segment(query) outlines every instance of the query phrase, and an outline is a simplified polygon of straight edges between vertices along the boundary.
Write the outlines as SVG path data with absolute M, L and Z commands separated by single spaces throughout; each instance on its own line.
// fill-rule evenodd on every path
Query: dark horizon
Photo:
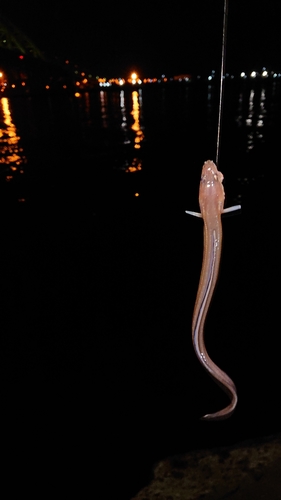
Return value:
M 3 15 L 33 41 L 43 53 L 56 57 L 67 59 L 94 72 L 110 76 L 123 76 L 135 70 L 146 76 L 166 74 L 194 73 L 220 69 L 222 34 L 223 10 L 224 0 L 196 2 L 190 2 L 184 9 L 182 2 L 175 2 L 165 6 L 143 2 L 140 9 L 125 0 L 121 5 L 112 5 L 108 6 L 97 4 L 92 15 L 92 3 L 87 1 L 81 4 L 79 9 L 64 2 L 58 4 L 52 0 L 45 4 L 29 1 L 28 5 L 15 0 L 2 7 Z M 278 0 L 269 0 L 265 6 L 250 0 L 246 3 L 241 1 L 229 1 L 226 60 L 226 72 L 247 71 L 265 66 L 269 69 L 278 71 L 280 66 L 279 55 L 281 48 L 281 39 L 279 31 L 279 17 L 275 14 L 278 7 Z

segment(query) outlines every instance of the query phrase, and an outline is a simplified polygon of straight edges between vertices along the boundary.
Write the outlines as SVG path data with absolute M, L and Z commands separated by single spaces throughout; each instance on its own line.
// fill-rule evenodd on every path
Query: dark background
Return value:
M 210 0 L 164 3 L 159 1 L 134 3 L 127 1 L 110 3 L 93 1 L 71 2 L 50 0 L 46 2 L 10 0 L 1 6 L 1 12 L 30 38 L 43 52 L 65 58 L 89 68 L 98 75 L 103 74 L 108 77 L 125 76 L 133 69 L 137 70 L 142 77 L 163 74 L 196 73 L 219 68 L 221 51 L 223 12 L 223 0 Z M 281 40 L 279 25 L 279 2 L 275 0 L 263 2 L 237 0 L 229 2 L 227 42 L 227 71 L 246 71 L 264 66 L 278 71 Z
M 101 128 L 99 95 L 91 94 L 88 112 L 85 102 L 59 96 L 11 100 L 11 112 L 28 160 L 23 184 L 1 182 L 1 301 L 2 437 L 6 479 L 12 489 L 32 491 L 37 499 L 43 492 L 92 493 L 99 498 L 130 498 L 150 480 L 154 461 L 194 449 L 222 446 L 280 431 L 279 405 L 278 296 L 275 289 L 279 279 L 279 196 L 280 84 L 270 85 L 266 93 L 263 140 L 255 142 L 253 150 L 246 150 L 250 132 L 257 138 L 262 84 L 249 82 L 246 89 L 239 83 L 226 91 L 220 166 L 224 174 L 227 207 L 241 200 L 242 212 L 223 220 L 224 242 L 220 279 L 206 327 L 206 342 L 210 355 L 236 381 L 240 401 L 232 419 L 219 423 L 201 422 L 199 416 L 227 405 L 227 398 L 205 373 L 192 350 L 190 326 L 202 259 L 202 221 L 185 216 L 184 209 L 198 210 L 198 187 L 203 160 L 214 157 L 217 106 L 209 102 L 207 84 L 189 93 L 183 86 L 175 92 L 156 87 L 143 90 L 143 110 L 146 142 L 142 150 L 143 169 L 140 176 L 125 177 L 115 170 L 115 128 Z M 183 15 L 181 2 L 154 11 L 149 7 L 125 2 L 109 9 L 106 4 L 73 6 L 62 3 L 10 2 L 1 10 L 45 51 L 77 59 L 77 63 L 92 65 L 98 71 L 125 72 L 135 66 L 144 72 L 206 71 L 220 63 L 222 5 L 215 2 L 197 2 Z M 233 2 L 229 8 L 228 66 L 245 70 L 256 65 L 278 66 L 279 36 L 275 1 L 263 6 L 254 2 Z M 253 84 L 255 91 L 253 124 L 249 131 L 245 123 L 249 115 L 249 96 Z M 242 127 L 235 120 L 239 93 L 243 93 Z M 16 203 L 23 196 L 27 203 Z

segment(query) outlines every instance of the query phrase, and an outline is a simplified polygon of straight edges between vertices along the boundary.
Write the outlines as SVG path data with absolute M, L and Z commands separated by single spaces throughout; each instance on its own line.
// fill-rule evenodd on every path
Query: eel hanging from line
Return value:
M 230 404 L 225 408 L 219 411 L 203 416 L 201 420 L 220 420 L 225 419 L 231 416 L 237 404 L 237 393 L 235 385 L 231 378 L 212 361 L 207 352 L 204 341 L 204 327 L 206 318 L 217 280 L 219 269 L 221 253 L 222 233 L 221 214 L 240 209 L 240 204 L 224 210 L 224 201 L 225 197 L 224 188 L 222 184 L 223 178 L 223 174 L 219 172 L 214 162 L 208 159 L 203 165 L 199 191 L 199 202 L 201 213 L 186 211 L 188 214 L 203 218 L 204 224 L 204 239 L 203 260 L 198 290 L 193 314 L 192 327 L 192 339 L 195 352 L 200 362 L 208 373 L 230 398 Z

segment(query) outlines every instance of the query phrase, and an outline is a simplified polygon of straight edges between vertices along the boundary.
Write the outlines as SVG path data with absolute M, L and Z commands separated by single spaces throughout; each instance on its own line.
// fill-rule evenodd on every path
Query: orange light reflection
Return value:
M 141 150 L 141 143 L 144 138 L 144 134 L 140 122 L 141 98 L 141 90 L 137 91 L 132 91 L 132 111 L 131 113 L 133 117 L 134 122 L 131 128 L 135 132 L 134 143 L 134 149 Z M 142 170 L 142 160 L 138 157 L 134 157 L 129 167 L 127 167 L 126 172 L 130 172 L 130 173 Z
M 16 128 L 12 120 L 8 98 L 2 97 L 0 100 L 1 105 L 0 108 L 0 121 L 2 121 L 2 125 L 0 129 L 0 167 L 4 165 L 8 168 L 4 169 L 6 173 L 6 180 L 11 182 L 16 172 L 23 173 L 24 171 L 22 167 L 26 160 L 22 149 L 19 145 L 20 138 L 17 134 Z M 19 165 L 22 168 L 18 169 Z

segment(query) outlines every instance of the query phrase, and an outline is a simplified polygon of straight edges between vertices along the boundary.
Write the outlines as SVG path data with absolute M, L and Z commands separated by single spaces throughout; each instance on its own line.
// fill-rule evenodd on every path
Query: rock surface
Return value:
M 159 462 L 154 469 L 154 478 L 151 483 L 136 495 L 133 500 L 192 500 L 199 499 L 218 500 L 222 499 L 241 500 L 281 500 L 281 434 L 268 437 L 244 442 L 233 446 L 192 452 L 182 455 L 171 457 Z

